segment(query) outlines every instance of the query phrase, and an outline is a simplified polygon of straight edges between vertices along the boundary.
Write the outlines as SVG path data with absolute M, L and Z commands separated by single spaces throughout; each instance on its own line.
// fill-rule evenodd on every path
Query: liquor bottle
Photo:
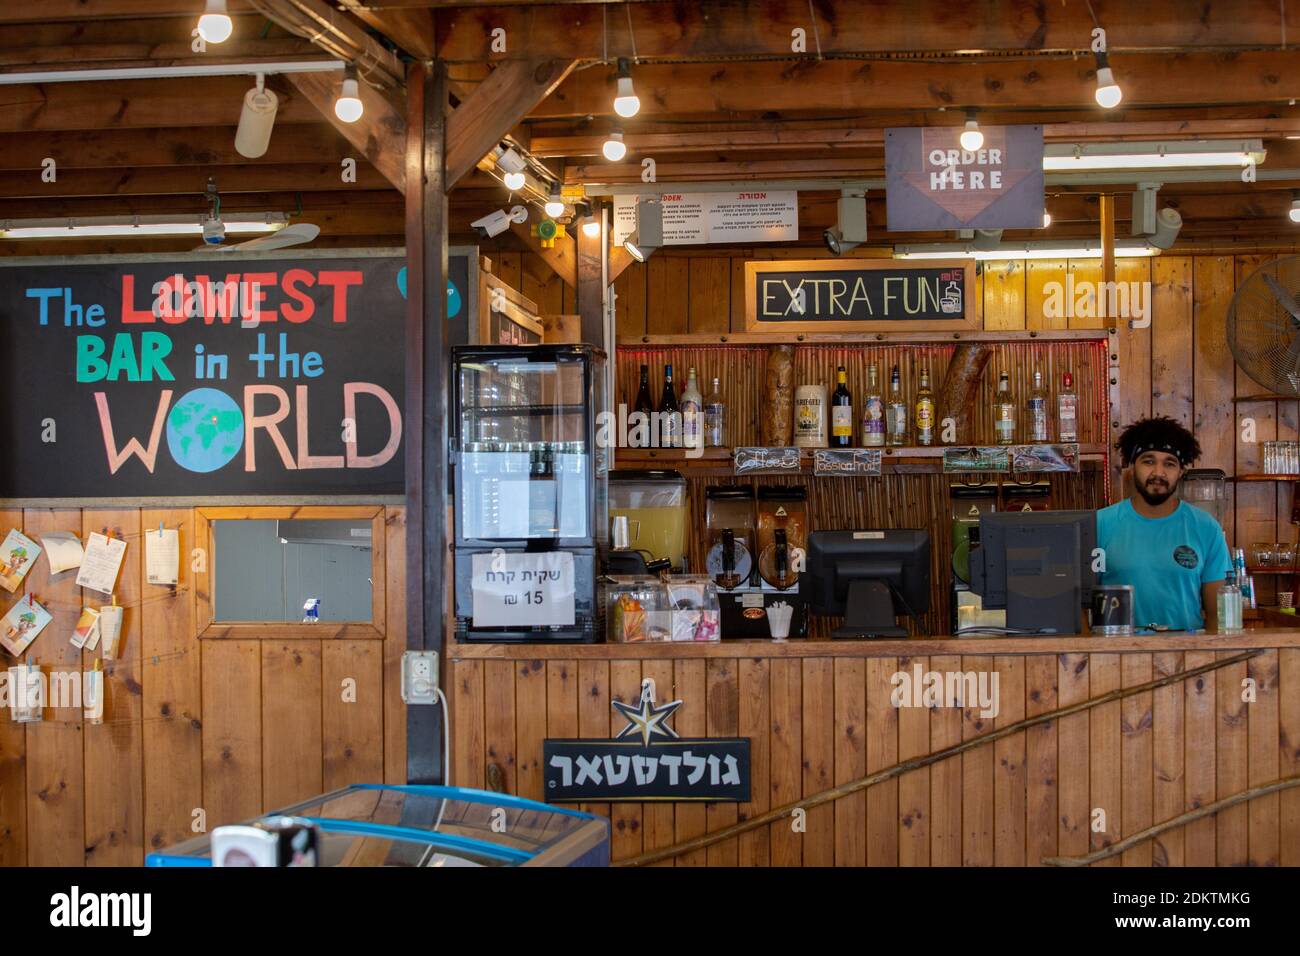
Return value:
M 878 367 L 873 363 L 869 368 L 868 392 L 864 404 L 862 424 L 862 444 L 868 447 L 877 447 L 885 445 L 885 410 L 878 384 Z
M 929 372 L 928 366 L 922 368 L 915 406 L 915 413 L 918 445 L 927 446 L 934 444 L 934 432 L 936 411 L 929 384 Z
M 905 446 L 908 440 L 907 408 L 901 389 L 899 366 L 894 364 L 891 372 L 890 399 L 887 410 L 888 445 L 893 446 Z
M 1047 395 L 1043 388 L 1042 375 L 1041 371 L 1035 370 L 1033 377 L 1033 387 L 1027 402 L 1027 417 L 1028 441 L 1038 443 L 1049 442 Z
M 664 385 L 659 407 L 661 433 L 660 440 L 660 448 L 681 447 L 681 416 L 672 381 L 672 364 L 666 364 L 664 375 Z
M 1077 396 L 1074 389 L 1072 373 L 1066 372 L 1063 377 L 1062 387 L 1058 397 L 1058 440 L 1063 443 L 1072 443 L 1078 441 L 1077 426 Z
M 846 369 L 841 365 L 837 370 L 837 386 L 831 397 L 831 423 L 830 448 L 847 448 L 853 446 L 853 415 L 851 395 L 846 384 Z
M 690 366 L 686 385 L 681 397 L 682 429 L 682 446 L 686 448 L 702 448 L 702 410 L 703 400 L 698 388 L 695 368 Z
M 715 377 L 712 381 L 712 389 L 710 394 L 705 400 L 703 409 L 705 445 L 709 447 L 726 447 L 727 443 L 726 428 L 726 407 L 720 391 L 720 379 Z
M 1016 405 L 1010 390 L 1008 373 L 1004 370 L 1000 375 L 997 393 L 993 403 L 995 439 L 998 444 L 1008 445 L 1014 444 L 1016 437 Z
M 650 425 L 653 420 L 654 407 L 648 383 L 649 365 L 640 365 L 640 382 L 634 405 L 634 412 L 644 415 L 645 428 L 644 435 L 648 436 Z M 630 447 L 641 447 L 641 437 L 637 434 L 639 427 L 634 424 L 630 431 L 628 442 Z M 653 443 L 645 436 L 644 442 L 647 446 Z

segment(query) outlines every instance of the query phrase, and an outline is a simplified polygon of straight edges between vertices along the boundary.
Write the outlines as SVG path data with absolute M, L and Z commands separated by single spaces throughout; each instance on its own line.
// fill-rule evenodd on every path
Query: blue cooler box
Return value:
M 320 866 L 390 866 L 407 867 L 484 866 L 547 866 L 570 867 L 609 865 L 609 823 L 605 818 L 504 794 L 455 787 L 356 784 L 260 817 L 287 816 L 309 821 L 320 828 L 318 856 Z M 147 867 L 211 866 L 210 837 L 204 835 L 147 856 Z

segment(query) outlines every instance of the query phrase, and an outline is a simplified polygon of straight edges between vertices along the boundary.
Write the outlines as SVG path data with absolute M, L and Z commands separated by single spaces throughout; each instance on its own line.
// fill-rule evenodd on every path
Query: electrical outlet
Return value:
M 437 703 L 438 677 L 438 655 L 436 651 L 408 651 L 403 654 L 401 666 L 401 695 L 404 702 L 412 705 Z

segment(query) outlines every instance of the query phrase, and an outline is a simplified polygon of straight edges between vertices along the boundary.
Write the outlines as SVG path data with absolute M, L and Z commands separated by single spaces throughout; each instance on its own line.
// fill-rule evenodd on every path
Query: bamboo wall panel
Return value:
M 387 639 L 383 641 L 259 640 L 198 640 L 196 628 L 191 550 L 196 537 L 193 509 L 72 509 L 0 509 L 0 535 L 15 527 L 36 540 L 49 531 L 110 532 L 128 541 L 115 599 L 125 609 L 118 658 L 106 663 L 103 723 L 86 723 L 80 708 L 47 707 L 41 723 L 17 725 L 0 712 L 0 865 L 140 865 L 146 853 L 172 845 L 220 824 L 236 822 L 351 782 L 405 781 L 405 712 L 396 678 L 406 634 L 399 614 L 403 588 L 394 585 L 404 530 L 401 508 L 390 508 L 387 517 Z M 68 642 L 81 607 L 108 604 L 104 595 L 75 586 L 76 570 L 50 577 L 43 552 L 23 584 L 54 616 L 28 652 L 47 672 L 89 670 L 102 652 L 77 650 Z M 177 586 L 144 584 L 144 529 L 178 528 L 181 554 Z M 0 614 L 23 596 L 0 591 Z M 466 754 L 482 753 L 482 735 L 467 740 Z M 354 693 L 344 696 L 344 681 L 355 681 Z
M 1045 856 L 1080 855 L 1195 807 L 1295 771 L 1295 752 L 1286 735 L 1296 726 L 1300 651 L 1268 649 L 1249 662 L 1249 671 L 1269 676 L 1257 681 L 1255 704 L 1242 704 L 1236 665 L 1031 729 L 866 790 L 807 811 L 802 824 L 792 816 L 663 865 L 1039 865 Z M 614 833 L 614 860 L 708 832 L 776 805 L 789 804 L 884 766 L 1007 726 L 1022 718 L 1214 660 L 1213 652 L 1126 653 L 911 658 L 810 657 L 590 660 L 656 678 L 657 700 L 683 699 L 672 724 L 680 735 L 751 738 L 751 804 L 641 803 L 643 841 Z M 1278 795 L 1276 815 L 1268 798 L 1241 806 L 1240 822 L 1227 811 L 1174 830 L 1098 865 L 1286 865 L 1300 858 L 1300 821 L 1286 791 Z M 448 677 L 459 689 L 476 686 L 486 664 L 508 663 L 517 691 L 527 685 L 547 688 L 540 724 L 568 736 L 577 712 L 580 737 L 606 739 L 625 725 L 615 712 L 606 724 L 596 718 L 589 681 L 573 678 L 572 659 L 493 661 L 458 658 L 451 652 Z M 894 707 L 892 677 L 919 664 L 926 671 L 998 674 L 997 715 L 982 718 L 977 700 L 954 707 Z M 513 746 L 521 759 L 540 759 L 541 740 L 517 721 Z M 453 720 L 474 723 L 482 712 L 472 694 L 457 693 Z M 481 766 L 484 756 L 466 755 L 455 762 L 456 772 Z M 1094 808 L 1105 811 L 1105 832 L 1093 832 Z M 453 785 L 480 786 L 478 779 L 456 776 Z M 1231 735 L 1243 742 L 1239 757 Z

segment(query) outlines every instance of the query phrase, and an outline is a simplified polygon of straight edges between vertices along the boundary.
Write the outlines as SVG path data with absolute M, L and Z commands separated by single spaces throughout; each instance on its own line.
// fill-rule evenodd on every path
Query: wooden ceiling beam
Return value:
M 108 19 L 144 19 L 164 17 L 192 17 L 196 24 L 205 7 L 205 0 L 40 0 L 32 3 L 8 3 L 0 8 L 0 24 L 33 23 L 63 21 L 82 21 Z M 257 13 L 249 0 L 228 0 L 228 11 L 233 18 L 240 14 Z
M 362 117 L 354 123 L 346 123 L 338 119 L 334 112 L 334 102 L 338 95 L 338 78 L 330 74 L 304 73 L 287 75 L 286 79 L 317 109 L 321 116 L 340 133 L 400 192 L 405 192 L 404 146 L 406 135 L 405 112 L 394 107 L 388 98 L 364 83 L 357 84 L 364 109 Z
M 637 3 L 630 8 L 638 58 L 686 59 L 746 56 L 790 57 L 792 30 L 804 29 L 809 56 L 816 53 L 818 39 L 823 55 L 871 52 L 938 51 L 1088 50 L 1093 24 L 1085 5 L 1076 3 L 953 3 L 948 0 L 886 0 L 872 3 L 868 16 L 853 0 L 819 0 L 814 23 L 807 0 L 770 0 L 759 5 L 738 0 L 707 0 L 695 3 Z M 1107 3 L 1099 12 L 1112 52 L 1138 48 L 1241 47 L 1277 46 L 1283 41 L 1280 6 L 1248 0 L 1217 0 L 1199 5 L 1193 14 L 1181 0 L 1150 0 L 1141 4 Z M 508 36 L 526 36 L 529 55 L 603 57 L 604 21 L 599 5 L 501 5 L 480 3 L 437 12 L 438 54 L 451 62 L 501 57 L 490 52 L 491 30 L 504 27 Z M 608 16 L 608 45 L 611 55 L 626 55 L 632 46 L 627 17 Z M 383 6 L 446 6 L 430 0 L 383 0 Z M 1284 9 L 1291 37 L 1300 33 L 1300 11 Z M 503 56 L 523 55 L 521 44 Z
M 447 121 L 446 182 L 449 190 L 475 167 L 500 142 L 501 138 L 549 96 L 570 74 L 577 62 L 573 60 L 547 59 L 518 61 L 500 66 L 454 109 Z
M 530 250 L 536 254 L 569 286 L 576 289 L 577 285 L 577 258 L 576 237 L 568 236 L 557 238 L 552 246 L 543 246 L 540 239 L 532 234 L 531 227 L 537 220 L 531 219 L 524 224 L 512 223 L 511 230 Z
M 1099 122 L 1106 114 L 1092 105 L 1095 76 L 1092 59 L 989 60 L 962 62 L 828 60 L 822 61 L 652 65 L 638 67 L 636 82 L 643 117 L 707 113 L 735 114 L 830 110 L 964 108 L 1093 109 Z M 1129 108 L 1140 105 L 1286 104 L 1294 91 L 1285 78 L 1300 75 L 1300 50 L 1232 54 L 1112 55 L 1111 63 Z M 531 113 L 532 118 L 599 116 L 612 120 L 613 83 L 593 82 L 589 70 L 566 81 Z
M 386 5 L 374 10 L 358 0 L 336 0 L 338 5 L 366 24 L 382 33 L 396 45 L 411 55 L 421 59 L 432 59 L 437 56 L 434 29 L 434 19 L 431 11 L 424 9 L 393 9 Z

